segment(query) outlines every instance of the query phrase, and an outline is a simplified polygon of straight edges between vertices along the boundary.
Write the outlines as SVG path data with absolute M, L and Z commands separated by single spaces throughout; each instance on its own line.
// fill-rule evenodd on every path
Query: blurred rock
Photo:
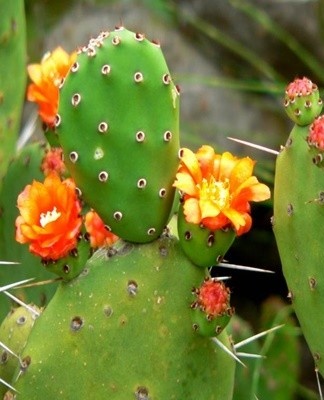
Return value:
M 179 7 L 185 12 L 199 16 L 252 50 L 269 63 L 281 74 L 290 80 L 292 76 L 303 74 L 309 75 L 309 72 L 303 63 L 290 51 L 288 47 L 275 38 L 272 33 L 268 32 L 260 24 L 244 13 L 241 9 L 242 4 L 249 4 L 256 9 L 266 13 L 277 25 L 283 28 L 308 50 L 320 60 L 324 60 L 324 50 L 322 43 L 324 36 L 323 32 L 324 6 L 323 1 L 311 0 L 226 0 L 209 1 L 207 8 L 205 3 L 199 0 L 175 0 Z M 210 54 L 218 57 L 223 56 L 226 61 L 227 72 L 243 74 L 247 74 L 247 65 L 244 65 L 224 48 L 220 45 L 212 46 Z
M 47 34 L 44 51 L 50 50 L 59 45 L 70 51 L 81 45 L 86 44 L 91 37 L 95 37 L 102 30 L 112 30 L 116 25 L 123 24 L 130 30 L 144 32 L 149 39 L 156 39 L 160 41 L 173 77 L 180 86 L 181 90 L 181 118 L 182 144 L 196 149 L 205 142 L 214 145 L 221 151 L 225 149 L 238 153 L 246 154 L 258 159 L 267 158 L 273 160 L 273 156 L 238 145 L 228 140 L 226 136 L 232 136 L 276 148 L 283 142 L 288 131 L 289 125 L 279 102 L 271 96 L 253 94 L 245 92 L 227 89 L 221 85 L 213 87 L 203 83 L 205 79 L 216 78 L 221 81 L 224 75 L 224 60 L 220 57 L 216 59 L 203 52 L 192 43 L 188 39 L 180 30 L 165 21 L 139 3 L 133 2 L 121 2 L 107 5 L 93 5 L 78 3 L 61 18 L 52 31 Z M 224 12 L 223 7 L 226 2 L 217 0 L 216 13 L 219 5 Z M 234 35 L 238 30 L 233 30 Z

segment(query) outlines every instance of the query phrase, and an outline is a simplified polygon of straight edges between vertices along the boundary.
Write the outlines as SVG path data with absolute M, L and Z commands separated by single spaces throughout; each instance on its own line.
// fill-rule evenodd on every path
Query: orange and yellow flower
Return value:
M 32 185 L 27 185 L 23 191 L 18 197 L 17 204 L 20 214 L 16 220 L 16 240 L 20 243 L 29 243 L 29 248 L 32 253 L 46 259 L 57 260 L 67 255 L 70 250 L 74 249 L 77 245 L 77 240 L 82 224 L 82 219 L 80 215 L 81 210 L 81 206 L 76 193 L 76 187 L 73 180 L 69 179 L 62 181 L 56 172 L 52 172 L 45 178 L 44 183 L 33 181 Z
M 180 164 L 174 185 L 182 192 L 184 202 L 183 207 L 186 221 L 190 223 L 202 224 L 209 229 L 216 230 L 230 226 L 235 230 L 237 235 L 242 235 L 250 230 L 252 223 L 249 202 L 267 200 L 270 196 L 270 190 L 265 184 L 259 183 L 258 179 L 252 175 L 255 162 L 247 156 L 240 159 L 227 152 L 216 154 L 211 146 L 204 145 L 195 153 L 186 148 L 182 149 Z
M 57 47 L 54 51 L 45 54 L 40 64 L 30 64 L 28 67 L 28 74 L 33 83 L 29 84 L 27 91 L 27 99 L 38 104 L 40 117 L 48 126 L 53 126 L 58 109 L 59 93 L 59 86 L 61 82 L 66 76 L 70 68 L 76 59 L 76 52 L 74 52 L 70 55 L 60 47 Z
M 90 244 L 92 248 L 97 248 L 103 246 L 110 246 L 118 240 L 118 236 L 117 236 L 110 231 L 99 216 L 95 211 L 91 210 L 86 214 L 85 219 L 85 228 L 89 235 L 90 240 Z

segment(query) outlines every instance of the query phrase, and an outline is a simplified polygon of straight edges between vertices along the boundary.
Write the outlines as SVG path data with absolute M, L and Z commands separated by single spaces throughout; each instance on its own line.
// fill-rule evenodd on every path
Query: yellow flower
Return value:
M 64 51 L 61 47 L 57 47 L 53 52 L 45 54 L 40 64 L 32 64 L 28 66 L 28 73 L 33 83 L 30 84 L 27 89 L 27 100 L 38 103 L 39 109 L 39 114 L 42 120 L 50 127 L 54 125 L 55 117 L 57 113 L 59 97 L 59 86 L 61 82 L 66 76 L 70 68 L 76 59 L 76 52 L 74 52 L 70 55 Z
M 20 243 L 29 243 L 29 250 L 34 254 L 46 259 L 56 260 L 66 256 L 69 252 L 77 246 L 77 241 L 80 231 L 82 223 L 82 219 L 80 215 L 81 210 L 81 206 L 76 194 L 76 187 L 74 181 L 70 179 L 63 180 L 62 182 L 56 172 L 52 172 L 45 178 L 44 183 L 33 181 L 32 185 L 27 185 L 23 191 L 18 197 L 17 204 L 20 214 L 16 220 L 16 240 Z
M 227 152 L 216 154 L 211 146 L 204 145 L 195 153 L 188 149 L 182 149 L 180 164 L 174 185 L 183 193 L 184 213 L 187 223 L 202 224 L 209 229 L 216 230 L 230 226 L 235 230 L 238 235 L 248 232 L 251 227 L 252 221 L 250 214 L 250 202 L 267 200 L 270 196 L 270 190 L 265 184 L 259 183 L 258 179 L 252 175 L 255 162 L 247 156 L 240 159 Z

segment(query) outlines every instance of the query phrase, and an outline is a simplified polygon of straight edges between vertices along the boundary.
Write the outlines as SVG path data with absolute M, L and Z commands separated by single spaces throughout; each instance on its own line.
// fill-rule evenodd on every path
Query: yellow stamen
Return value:
M 48 211 L 45 213 L 41 213 L 40 216 L 40 225 L 44 228 L 48 223 L 56 221 L 61 215 L 61 213 L 57 211 L 56 207 L 54 207 L 52 211 Z
M 200 197 L 201 201 L 206 202 L 210 202 L 214 204 L 219 210 L 223 210 L 224 208 L 228 207 L 230 203 L 229 182 L 228 180 L 223 181 L 225 182 L 218 181 L 212 176 L 208 182 L 205 178 L 203 179 L 200 188 Z

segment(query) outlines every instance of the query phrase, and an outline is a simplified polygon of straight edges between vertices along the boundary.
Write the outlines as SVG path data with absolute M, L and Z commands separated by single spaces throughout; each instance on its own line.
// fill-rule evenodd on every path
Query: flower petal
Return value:
M 201 216 L 199 204 L 198 200 L 194 198 L 190 198 L 184 202 L 183 210 L 184 212 L 185 218 L 187 222 L 192 223 L 199 224 L 201 220 Z
M 217 177 L 215 176 L 216 180 L 221 181 L 225 181 L 226 179 L 230 179 L 230 178 L 232 171 L 237 163 L 237 158 L 232 155 L 232 154 L 228 152 L 224 152 L 221 157 L 220 162 L 219 169 L 219 173 Z
M 209 217 L 202 219 L 201 223 L 207 228 L 211 230 L 211 231 L 215 231 L 224 228 L 230 224 L 230 223 L 229 219 L 223 214 L 221 212 L 218 216 L 214 217 Z
M 233 192 L 242 184 L 248 179 L 251 177 L 255 163 L 253 160 L 248 157 L 244 157 L 246 158 L 239 159 L 236 163 L 231 173 L 230 177 L 230 181 L 231 189 Z
M 240 226 L 240 228 L 236 230 L 237 236 L 240 236 L 246 233 L 251 229 L 252 223 L 252 219 L 250 215 L 251 214 L 246 213 L 242 214 L 242 215 L 245 220 L 245 224 Z
M 58 87 L 62 79 L 65 78 L 71 66 L 74 62 L 76 58 L 76 51 L 70 55 L 64 51 L 60 46 L 51 53 L 46 53 L 40 64 L 30 64 L 27 68 L 28 73 L 32 82 L 27 89 L 27 100 L 38 103 L 39 110 L 39 114 L 43 121 L 43 122 L 53 126 L 58 106 L 59 91 Z
M 196 196 L 198 193 L 197 187 L 193 178 L 191 175 L 184 173 L 178 172 L 176 175 L 176 180 L 173 185 L 174 186 L 181 191 L 192 196 Z
M 216 203 L 208 199 L 200 199 L 199 202 L 200 209 L 201 211 L 201 218 L 214 217 L 216 217 L 221 211 L 219 207 L 218 208 L 218 203 Z
M 95 211 L 91 210 L 86 214 L 85 219 L 85 227 L 90 237 L 90 243 L 92 248 L 97 248 L 103 246 L 111 245 L 117 241 L 118 237 L 108 230 L 106 228 L 103 221 Z
M 246 221 L 243 215 L 243 214 L 232 208 L 227 209 L 222 211 L 225 216 L 230 220 L 234 227 L 237 232 L 240 228 L 240 227 L 245 225 Z
M 186 148 L 183 148 L 182 151 L 181 159 L 181 163 L 187 168 L 193 179 L 197 184 L 201 181 L 202 177 L 200 166 L 195 154 L 190 150 Z
M 31 64 L 27 66 L 27 71 L 30 78 L 36 85 L 40 84 L 42 80 L 43 76 L 42 72 L 42 68 L 40 64 Z
M 260 183 L 255 176 L 252 176 L 249 178 L 237 188 L 236 193 L 234 193 L 234 196 L 237 200 L 240 199 L 240 201 L 257 201 L 257 202 L 266 200 L 270 198 L 271 194 L 270 189 L 264 184 Z
M 214 163 L 215 153 L 214 149 L 210 146 L 206 145 L 204 145 L 197 151 L 196 156 L 200 166 L 202 177 L 207 178 L 213 173 Z

